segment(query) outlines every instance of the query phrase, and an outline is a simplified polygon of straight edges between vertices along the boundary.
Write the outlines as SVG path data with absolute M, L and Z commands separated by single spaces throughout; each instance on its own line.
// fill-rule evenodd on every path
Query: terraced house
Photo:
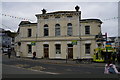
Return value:
M 94 49 L 98 46 L 96 41 L 95 36 L 101 33 L 101 24 L 102 24 L 101 20 L 97 19 L 81 19 L 81 11 L 79 11 L 79 7 L 77 6 L 74 8 L 77 10 L 73 11 L 59 11 L 47 13 L 45 9 L 42 10 L 42 14 L 36 14 L 37 19 L 37 23 L 32 23 L 28 21 L 21 21 L 21 23 L 19 25 L 18 34 L 16 38 L 16 44 L 17 42 L 16 49 L 17 55 L 21 56 L 22 57 L 32 57 L 32 53 L 35 52 L 36 52 L 36 57 L 39 58 L 59 59 L 66 59 L 66 55 L 68 58 L 69 59 L 80 59 L 88 57 L 92 57 L 94 53 Z

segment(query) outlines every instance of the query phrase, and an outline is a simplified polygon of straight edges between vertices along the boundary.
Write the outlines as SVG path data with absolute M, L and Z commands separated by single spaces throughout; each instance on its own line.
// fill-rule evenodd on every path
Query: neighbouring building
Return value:
M 117 54 L 120 53 L 120 44 L 119 40 L 120 42 L 120 37 L 107 37 L 107 41 L 106 41 L 102 44 L 104 44 L 104 49 L 106 47 L 106 43 L 110 43 L 108 44 L 112 46 L 111 47 L 116 49 Z
M 10 49 L 11 47 L 12 51 L 14 51 L 14 47 L 15 37 L 17 33 L 16 32 L 12 32 L 9 30 L 7 30 L 0 28 L 0 49 L 1 49 L 3 53 L 7 51 L 9 47 Z
M 12 37 L 10 37 L 8 33 L 11 32 L 6 30 L 5 30 L 1 28 L 0 29 L 0 43 L 1 47 L 5 48 L 3 47 L 7 48 L 5 47 L 10 47 L 12 44 L 11 45 L 12 41 Z
M 17 35 L 15 40 L 16 42 L 16 48 L 17 56 L 26 57 L 32 57 L 32 54 L 35 50 L 36 54 L 36 57 L 39 58 L 59 59 L 66 59 L 66 55 L 69 59 L 80 59 L 89 57 L 89 58 L 93 57 L 94 51 L 95 48 L 99 46 L 97 45 L 101 42 L 96 42 L 96 40 L 95 36 L 101 33 L 101 27 L 102 21 L 98 19 L 81 19 L 81 11 L 79 11 L 79 7 L 77 6 L 75 7 L 76 11 L 59 11 L 47 13 L 43 8 L 42 12 L 44 13 L 40 14 L 36 14 L 37 19 L 37 23 L 32 23 L 28 21 L 21 21 L 20 25 L 19 23 L 18 35 Z
M 117 52 L 118 53 L 120 54 L 120 37 L 116 37 L 115 40 L 115 44 Z
M 107 40 L 110 44 L 111 42 L 111 47 L 114 47 L 115 49 L 116 45 L 116 41 L 117 37 L 108 37 Z

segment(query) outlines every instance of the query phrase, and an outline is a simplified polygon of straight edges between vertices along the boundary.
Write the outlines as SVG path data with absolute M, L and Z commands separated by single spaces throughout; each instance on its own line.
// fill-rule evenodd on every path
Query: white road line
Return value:
M 3 65 L 13 67 L 17 68 L 21 69 L 19 68 L 24 69 L 34 71 L 43 73 L 52 74 L 61 74 L 59 73 L 49 72 L 36 70 L 32 69 L 28 69 L 20 67 L 18 67 L 11 65 L 1 64 Z
M 50 74 L 59 74 L 61 73 L 56 73 L 50 72 L 42 71 L 30 69 L 28 69 L 33 71 L 40 72 Z

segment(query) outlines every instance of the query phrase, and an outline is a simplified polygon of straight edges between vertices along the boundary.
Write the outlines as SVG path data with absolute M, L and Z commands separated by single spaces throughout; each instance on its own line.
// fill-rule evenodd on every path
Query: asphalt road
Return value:
M 2 74 L 43 74 L 40 72 L 29 70 L 22 68 L 17 67 L 9 65 L 2 64 L 4 65 L 2 65 L 3 69 Z
M 27 69 L 33 67 L 39 67 L 39 66 L 43 69 L 40 69 L 40 71 L 51 72 L 52 73 L 67 74 L 103 74 L 104 70 L 104 67 L 102 67 L 96 66 L 98 67 L 93 66 L 90 64 L 85 64 L 77 65 L 73 65 L 59 64 L 52 64 L 48 63 L 47 65 L 47 63 L 37 62 L 33 60 L 23 60 L 14 58 L 8 59 L 7 56 L 3 56 L 3 62 L 2 60 L 3 64 L 8 65 L 15 66 L 23 64 L 21 65 L 26 65 L 28 66 L 23 66 L 23 68 Z M 5 70 L 3 66 L 3 71 L 6 72 L 7 72 L 6 69 Z
M 14 58 L 14 57 L 11 57 L 11 59 L 8 59 L 7 55 L 4 55 L 2 56 L 2 63 L 3 65 L 2 65 L 2 73 L 3 73 L 3 77 L 6 77 L 7 76 L 7 77 L 15 77 L 19 75 L 20 78 L 22 76 L 23 77 L 24 76 L 24 77 L 42 77 L 42 78 L 46 78 L 46 77 L 60 77 L 61 76 L 61 77 L 66 77 L 67 76 L 67 77 L 88 77 L 89 76 L 90 77 L 92 76 L 93 78 L 95 74 L 97 76 L 98 75 L 100 78 L 101 76 L 99 76 L 99 75 L 103 75 L 103 72 L 104 72 L 104 67 L 103 66 L 97 66 L 97 63 L 96 66 L 95 65 L 94 66 L 91 64 L 68 65 L 68 64 L 53 64 L 53 63 L 44 63 L 44 62 L 36 61 L 31 59 L 27 59 L 27 60 L 26 59 L 21 59 L 21 58 Z M 112 77 L 116 77 L 116 76 L 112 76 Z M 91 76 L 89 76 L 90 74 Z M 88 76 L 85 75 L 88 75 Z M 8 75 L 8 74 L 10 74 Z M 61 75 L 59 76 L 59 75 Z M 34 76 L 33 76 L 34 75 Z

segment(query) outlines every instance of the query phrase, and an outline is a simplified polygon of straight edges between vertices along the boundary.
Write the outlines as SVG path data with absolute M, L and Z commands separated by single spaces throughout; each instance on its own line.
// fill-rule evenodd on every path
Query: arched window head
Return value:
M 73 24 L 69 23 L 67 25 L 67 34 L 68 36 L 72 36 L 72 25 Z
M 55 27 L 55 36 L 60 36 L 60 24 L 56 24 Z
M 55 27 L 60 27 L 60 24 L 56 24 Z
M 44 26 L 44 36 L 48 36 L 49 35 L 49 31 L 48 26 L 46 23 Z
M 44 27 L 48 27 L 47 23 L 46 25 L 45 23 Z
M 68 27 L 72 27 L 72 24 L 70 23 L 67 24 Z

